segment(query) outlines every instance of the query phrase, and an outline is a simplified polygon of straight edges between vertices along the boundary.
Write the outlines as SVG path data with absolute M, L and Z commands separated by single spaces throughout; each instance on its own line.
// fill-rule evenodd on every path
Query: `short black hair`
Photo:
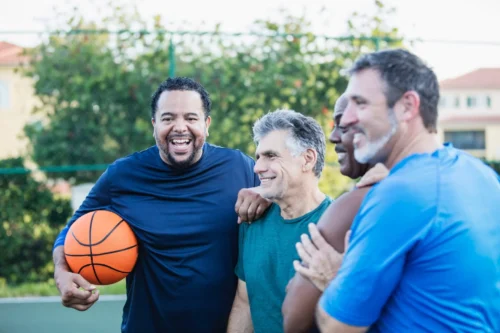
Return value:
M 374 69 L 378 71 L 386 86 L 385 96 L 389 107 L 392 108 L 399 99 L 408 91 L 414 91 L 418 93 L 420 97 L 420 113 L 425 127 L 431 132 L 436 132 L 437 127 L 439 92 L 439 85 L 436 75 L 431 68 L 426 65 L 420 58 L 406 50 L 402 49 L 391 49 L 370 53 L 362 56 L 357 60 L 349 71 L 351 75 L 366 69 Z
M 205 116 L 206 119 L 210 115 L 211 107 L 211 102 L 209 94 L 206 90 L 201 84 L 190 78 L 184 77 L 175 77 L 173 78 L 169 78 L 160 84 L 160 85 L 155 92 L 152 97 L 151 104 L 151 115 L 154 120 L 156 112 L 158 105 L 157 105 L 161 94 L 165 91 L 193 91 L 198 92 L 201 98 Z

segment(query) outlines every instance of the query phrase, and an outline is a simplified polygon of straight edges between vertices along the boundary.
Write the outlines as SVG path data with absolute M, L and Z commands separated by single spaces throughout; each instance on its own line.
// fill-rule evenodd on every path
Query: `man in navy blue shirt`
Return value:
M 54 246 L 55 280 L 65 306 L 82 311 L 88 309 L 99 297 L 99 292 L 79 275 L 70 272 L 64 257 L 64 239 L 72 223 L 85 213 L 100 209 L 110 210 L 121 216 L 132 228 L 139 242 L 139 255 L 135 268 L 126 279 L 127 299 L 123 312 L 122 332 L 225 332 L 238 280 L 233 272 L 238 256 L 238 218 L 235 208 L 236 199 L 242 217 L 251 219 L 265 210 L 270 203 L 248 190 L 239 190 L 259 186 L 259 180 L 253 171 L 254 161 L 239 151 L 215 146 L 205 142 L 211 121 L 209 95 L 201 85 L 189 78 L 173 78 L 162 83 L 153 96 L 151 104 L 155 146 L 119 159 L 109 166 L 96 183 L 80 207 L 56 239 Z
M 355 159 L 361 163 L 384 163 L 391 173 L 368 192 L 352 225 L 350 242 L 337 275 L 325 290 L 318 307 L 318 324 L 323 332 L 494 332 L 500 332 L 500 184 L 493 170 L 477 159 L 447 144 L 443 146 L 436 140 L 437 112 L 439 89 L 435 74 L 418 57 L 404 50 L 387 50 L 362 56 L 354 64 L 346 94 L 350 100 L 341 120 L 341 126 L 350 127 L 354 132 Z

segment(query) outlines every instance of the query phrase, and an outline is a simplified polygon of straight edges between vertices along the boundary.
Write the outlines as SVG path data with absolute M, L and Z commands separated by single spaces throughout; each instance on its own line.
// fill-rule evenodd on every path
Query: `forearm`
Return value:
M 309 332 L 314 325 L 314 315 L 316 305 L 321 295 L 321 293 L 314 285 L 299 274 L 296 274 L 291 284 L 284 301 L 282 308 L 284 331 L 286 333 L 296 333 Z
M 250 307 L 248 301 L 243 300 L 240 296 L 236 296 L 231 312 L 228 325 L 227 332 L 230 333 L 253 333 L 253 324 L 251 318 Z
M 64 246 L 57 246 L 53 251 L 54 272 L 57 273 L 57 271 L 64 271 L 66 272 L 71 270 L 67 264 L 64 253 Z

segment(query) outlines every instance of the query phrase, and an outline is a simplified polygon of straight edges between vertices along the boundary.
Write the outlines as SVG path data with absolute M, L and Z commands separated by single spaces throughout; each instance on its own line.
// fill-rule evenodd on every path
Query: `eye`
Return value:
M 342 134 L 343 132 L 343 134 L 346 133 L 348 131 L 348 127 L 342 126 L 340 126 L 338 127 Z

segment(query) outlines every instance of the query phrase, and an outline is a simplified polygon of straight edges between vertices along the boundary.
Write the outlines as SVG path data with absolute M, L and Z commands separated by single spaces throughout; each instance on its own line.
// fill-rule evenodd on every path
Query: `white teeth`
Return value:
M 186 144 L 190 142 L 191 141 L 186 139 L 182 140 L 180 140 L 176 139 L 178 140 L 173 140 L 171 141 L 175 144 Z

